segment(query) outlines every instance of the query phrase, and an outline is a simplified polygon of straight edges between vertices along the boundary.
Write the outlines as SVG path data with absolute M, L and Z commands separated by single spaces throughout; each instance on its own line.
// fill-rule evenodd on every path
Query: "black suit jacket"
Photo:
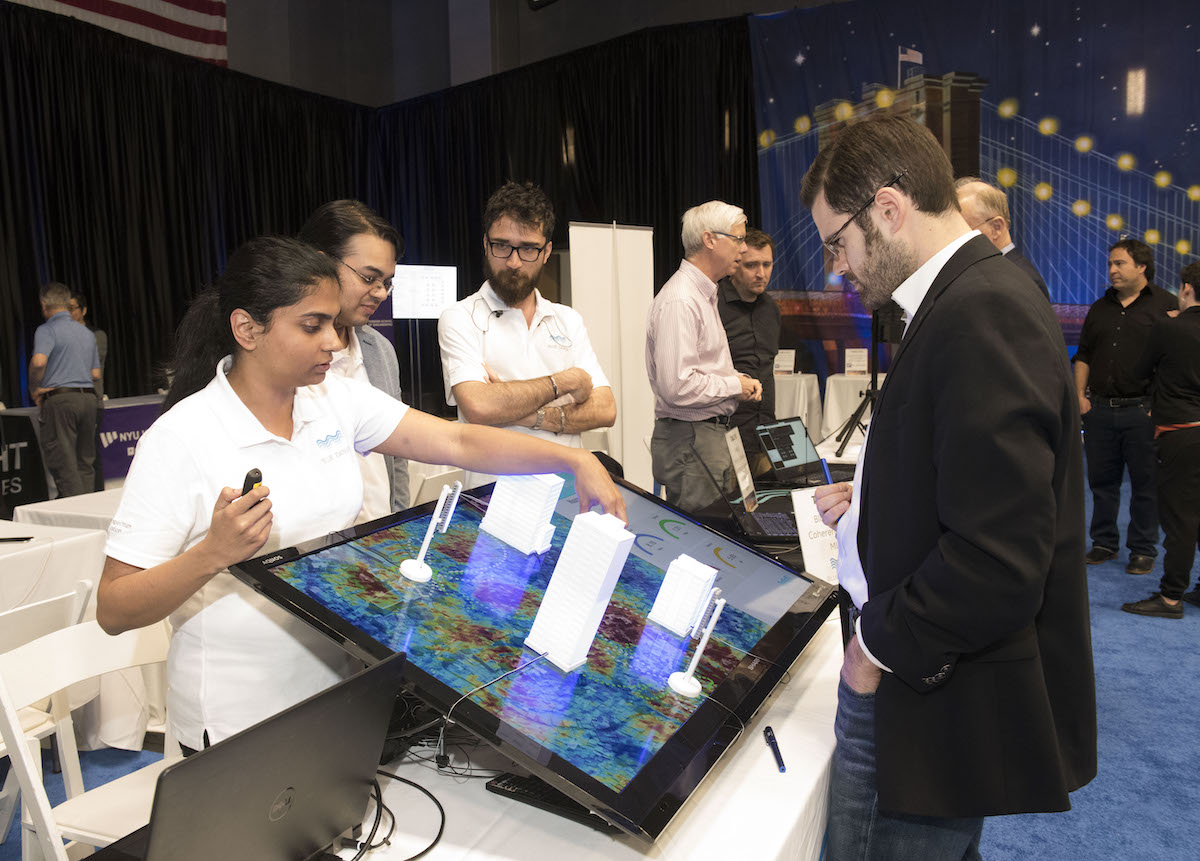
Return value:
M 1018 248 L 1014 246 L 1008 253 L 1004 255 L 1004 259 L 1008 260 L 1017 266 L 1030 277 L 1039 288 L 1045 297 L 1049 299 L 1048 287 L 1040 274 L 1029 259 Z
M 862 637 L 873 654 L 895 672 L 884 674 L 876 698 L 877 778 L 881 809 L 891 812 L 954 817 L 1069 809 L 1068 792 L 1088 782 L 1096 773 L 1096 715 L 1085 566 L 1084 505 L 1079 411 L 1059 321 L 1030 280 L 1017 274 L 985 237 L 976 237 L 958 250 L 935 279 L 894 356 L 875 408 L 865 458 L 858 540 L 870 594 L 861 618 Z

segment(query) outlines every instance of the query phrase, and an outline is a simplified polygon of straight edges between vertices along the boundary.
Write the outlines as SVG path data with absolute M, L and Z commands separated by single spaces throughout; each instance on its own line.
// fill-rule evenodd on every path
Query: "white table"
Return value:
M 165 718 L 165 667 L 158 666 L 110 674 L 100 677 L 100 696 L 88 704 L 76 721 L 80 745 L 84 749 L 111 747 L 132 750 L 141 750 L 147 728 L 161 728 Z M 123 489 L 108 490 L 24 505 L 14 509 L 14 521 L 21 525 L 91 528 L 100 538 L 94 559 L 95 569 L 94 584 L 98 586 L 105 557 L 106 531 L 118 507 Z
M 775 386 L 775 414 L 778 419 L 800 417 L 811 436 L 820 431 L 823 413 L 818 376 L 814 374 L 778 374 L 774 376 Z
M 73 591 L 77 582 L 84 579 L 90 580 L 94 587 L 98 584 L 104 561 L 105 532 L 94 529 L 82 529 L 0 520 L 0 537 L 34 536 L 32 542 L 0 543 L 0 610 L 6 610 Z
M 89 493 L 19 506 L 13 512 L 14 522 L 35 523 L 56 526 L 65 526 L 106 531 L 118 507 L 123 490 L 117 488 L 100 492 Z
M 525 861 L 572 859 L 681 859 L 818 859 L 825 831 L 838 675 L 842 659 L 840 626 L 835 612 L 792 666 L 790 683 L 778 687 L 746 728 L 746 733 L 714 768 L 651 847 L 628 836 L 613 837 L 523 803 L 508 800 L 485 790 L 484 780 L 455 780 L 412 762 L 389 769 L 428 788 L 446 808 L 447 824 L 441 841 L 428 859 L 521 859 Z M 438 829 L 439 817 L 431 802 L 414 789 L 381 777 L 386 802 L 400 819 L 390 845 L 371 852 L 374 859 L 405 859 L 426 847 Z M 788 771 L 779 773 L 761 732 L 765 725 L 773 726 Z M 354 852 L 343 849 L 340 857 L 349 858 Z
M 870 375 L 849 375 L 842 373 L 831 375 L 827 378 L 821 432 L 816 442 L 826 439 L 832 440 L 841 427 L 855 411 L 870 383 Z M 861 443 L 863 439 L 862 431 L 855 430 L 851 443 Z M 868 423 L 871 414 L 869 407 L 862 417 L 862 424 Z M 881 387 L 886 375 L 879 372 L 877 384 Z

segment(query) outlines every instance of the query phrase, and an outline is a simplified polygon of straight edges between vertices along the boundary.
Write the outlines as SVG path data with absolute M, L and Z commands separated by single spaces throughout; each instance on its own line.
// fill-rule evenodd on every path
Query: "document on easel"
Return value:
M 756 510 L 758 503 L 750 468 L 746 456 L 740 432 L 737 428 L 731 428 L 726 433 L 725 437 L 746 510 L 750 512 Z

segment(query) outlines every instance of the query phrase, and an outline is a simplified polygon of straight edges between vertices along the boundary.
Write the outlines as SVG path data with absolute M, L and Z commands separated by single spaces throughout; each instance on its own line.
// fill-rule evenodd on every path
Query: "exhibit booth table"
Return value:
M 680 859 L 819 859 L 824 844 L 838 678 L 842 661 L 840 627 L 836 615 L 825 622 L 790 669 L 790 681 L 775 688 L 736 743 L 699 786 L 653 845 L 626 835 L 610 835 L 558 815 L 487 791 L 483 780 L 441 775 L 420 763 L 408 762 L 384 768 L 428 788 L 446 809 L 445 832 L 429 859 L 518 859 L 536 861 L 603 859 Z M 438 830 L 440 816 L 431 802 L 414 788 L 381 777 L 385 802 L 398 817 L 389 845 L 373 850 L 370 857 L 384 861 L 411 857 L 430 844 Z M 765 726 L 773 727 L 787 772 L 780 773 L 762 735 Z M 352 858 L 354 851 L 346 848 L 339 857 Z M 370 831 L 373 806 L 363 834 Z
M 818 378 L 816 374 L 778 374 L 774 376 L 776 392 L 775 397 L 775 416 L 781 420 L 799 416 L 815 443 L 821 433 L 823 412 Z
M 80 746 L 86 749 L 105 747 L 141 750 L 146 729 L 161 730 L 165 715 L 165 667 L 155 666 L 137 670 L 128 670 L 101 677 L 99 683 L 100 696 L 87 704 L 76 720 Z M 45 528 L 68 527 L 91 530 L 97 537 L 89 563 L 94 585 L 98 586 L 105 557 L 106 530 L 119 505 L 123 489 L 117 489 L 22 505 L 14 510 L 14 525 L 18 528 Z M 80 579 L 80 575 L 70 577 L 71 582 Z

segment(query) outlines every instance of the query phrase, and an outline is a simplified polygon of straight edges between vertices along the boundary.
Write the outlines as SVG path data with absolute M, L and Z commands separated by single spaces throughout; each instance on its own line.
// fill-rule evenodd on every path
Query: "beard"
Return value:
M 489 265 L 489 283 L 499 298 L 510 307 L 515 307 L 526 299 L 540 282 L 542 267 L 538 268 L 533 274 L 527 274 L 522 270 L 512 270 L 504 267 L 497 271 L 492 270 Z
M 863 306 L 873 312 L 888 302 L 897 288 L 918 269 L 916 253 L 908 246 L 899 240 L 885 240 L 872 221 L 868 220 L 864 233 L 865 253 L 863 262 L 856 271 L 848 272 L 846 277 L 856 284 Z

